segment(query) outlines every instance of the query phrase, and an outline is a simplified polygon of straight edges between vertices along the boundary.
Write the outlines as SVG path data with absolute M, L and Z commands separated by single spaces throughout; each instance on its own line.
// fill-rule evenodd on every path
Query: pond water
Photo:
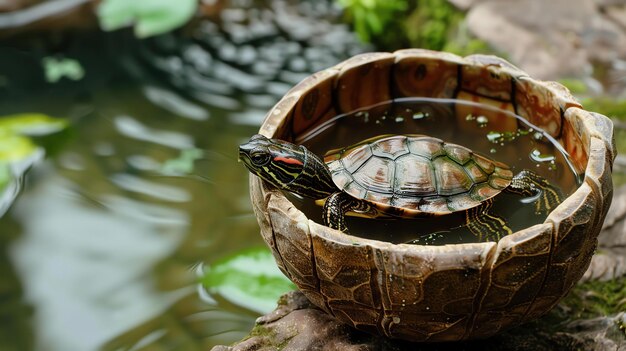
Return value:
M 63 80 L 54 85 L 46 83 L 40 63 L 43 55 L 4 48 L 0 54 L 7 84 L 0 95 L 0 115 L 34 111 L 67 118 L 72 122 L 69 130 L 41 141 L 47 147 L 48 157 L 29 172 L 22 192 L 7 214 L 0 220 L 1 268 L 0 288 L 1 306 L 0 350 L 59 350 L 130 349 L 140 341 L 145 345 L 162 345 L 166 350 L 200 350 L 219 343 L 229 343 L 242 337 L 250 330 L 258 313 L 199 293 L 196 282 L 198 266 L 206 265 L 246 248 L 263 246 L 251 208 L 247 186 L 248 174 L 236 163 L 237 145 L 256 130 L 265 111 L 238 102 L 239 108 L 230 109 L 210 106 L 189 98 L 159 82 L 164 77 L 142 71 L 142 79 L 135 79 L 129 68 L 141 66 L 133 54 L 118 45 L 125 35 L 110 38 L 94 37 L 78 39 L 65 54 L 79 60 L 86 71 L 85 79 L 79 81 Z M 252 122 L 239 123 L 244 112 Z
M 0 116 L 34 111 L 70 121 L 68 130 L 34 140 L 45 148 L 47 156 L 27 173 L 19 197 L 0 220 L 0 350 L 206 350 L 216 344 L 229 344 L 246 336 L 259 315 L 274 309 L 277 293 L 294 289 L 280 274 L 259 234 L 248 193 L 248 173 L 237 161 L 237 146 L 256 132 L 267 110 L 293 85 L 313 71 L 324 69 L 366 49 L 345 26 L 334 21 L 339 12 L 330 2 L 307 1 L 297 2 L 271 1 L 260 7 L 247 0 L 235 0 L 233 9 L 224 9 L 216 21 L 197 21 L 183 30 L 144 41 L 135 40 L 130 30 L 107 34 L 81 33 L 35 37 L 0 46 Z M 226 276 L 226 288 L 210 290 L 197 283 L 208 272 L 215 272 L 213 281 Z M 271 284 L 276 291 L 262 290 Z M 257 271 L 259 279 L 250 278 Z
M 582 178 L 575 170 L 567 154 L 556 140 L 513 113 L 490 106 L 459 100 L 413 98 L 402 98 L 335 117 L 299 138 L 297 142 L 304 144 L 319 155 L 325 155 L 331 150 L 345 148 L 365 140 L 387 135 L 417 134 L 438 138 L 444 142 L 459 144 L 485 157 L 508 165 L 514 175 L 523 170 L 529 170 L 544 178 L 561 193 L 561 201 L 575 191 Z M 378 219 L 348 218 L 348 225 L 354 235 L 391 242 L 436 245 L 455 243 L 495 240 L 499 234 L 494 233 L 494 237 L 478 237 L 470 232 L 465 224 L 465 216 L 462 211 L 445 217 L 424 217 L 412 219 Z M 538 213 L 536 205 L 543 200 L 535 195 L 528 197 L 505 192 L 494 197 L 493 206 L 488 212 L 505 220 L 513 232 L 544 221 L 548 212 Z M 318 220 L 322 217 L 321 208 L 312 201 L 293 198 L 311 219 Z M 393 168 L 398 172 L 399 158 Z M 375 160 L 369 159 L 362 167 L 366 166 Z M 378 197 L 389 198 L 381 193 Z M 337 157 L 328 157 L 328 162 Z M 396 174 L 395 182 L 400 181 Z

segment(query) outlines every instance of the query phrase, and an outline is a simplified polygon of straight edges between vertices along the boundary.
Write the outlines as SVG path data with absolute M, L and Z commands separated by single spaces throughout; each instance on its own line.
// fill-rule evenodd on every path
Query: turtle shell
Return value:
M 382 136 L 367 140 L 349 148 L 329 153 L 326 158 L 335 183 L 339 188 L 354 197 L 372 202 L 384 213 L 409 217 L 424 214 L 443 214 L 470 209 L 495 196 L 510 184 L 513 173 L 507 165 L 477 154 L 462 146 L 444 142 L 437 138 L 420 135 L 394 135 Z

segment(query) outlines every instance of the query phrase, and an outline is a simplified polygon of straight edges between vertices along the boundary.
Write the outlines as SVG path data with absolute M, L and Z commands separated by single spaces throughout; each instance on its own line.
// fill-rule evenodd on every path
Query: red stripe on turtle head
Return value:
M 302 166 L 303 164 L 303 162 L 298 159 L 289 157 L 280 156 L 276 156 L 273 160 L 276 162 L 281 162 L 293 165 L 298 165 Z

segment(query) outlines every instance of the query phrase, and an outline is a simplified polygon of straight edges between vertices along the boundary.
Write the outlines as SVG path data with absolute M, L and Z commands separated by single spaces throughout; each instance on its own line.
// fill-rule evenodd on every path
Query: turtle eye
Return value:
M 263 152 L 253 152 L 250 157 L 251 161 L 256 165 L 260 166 L 265 164 L 269 161 L 270 157 L 271 156 L 267 153 Z

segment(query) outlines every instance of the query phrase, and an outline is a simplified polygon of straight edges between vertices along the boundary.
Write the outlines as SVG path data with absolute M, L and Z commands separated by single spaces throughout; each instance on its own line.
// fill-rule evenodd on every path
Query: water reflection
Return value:
M 125 84 L 114 83 L 104 90 L 97 89 L 89 99 L 89 104 L 95 112 L 74 123 L 74 134 L 59 154 L 30 172 L 28 185 L 11 211 L 0 223 L 3 235 L 10 233 L 16 238 L 11 242 L 8 255 L 25 292 L 11 304 L 18 307 L 21 299 L 34 307 L 33 329 L 35 349 L 68 350 L 85 350 L 96 349 L 121 335 L 113 344 L 128 349 L 137 342 L 144 344 L 155 340 L 174 339 L 173 349 L 196 349 L 241 338 L 250 328 L 257 315 L 229 303 L 215 302 L 212 306 L 199 299 L 192 267 L 199 262 L 210 262 L 247 245 L 261 245 L 247 195 L 247 175 L 236 166 L 234 153 L 241 138 L 252 133 L 254 128 L 228 125 L 174 115 L 169 111 L 155 110 L 154 103 L 145 97 L 145 88 L 130 82 Z M 167 165 L 181 158 L 181 150 L 197 147 L 206 151 L 191 160 L 193 174 L 185 174 L 183 168 Z M 63 105 L 71 105 L 73 98 L 53 101 L 41 96 L 34 104 L 54 107 L 63 114 Z M 180 330 L 200 329 L 195 336 L 182 337 Z M 25 329 L 16 334 L 29 335 Z M 215 113 L 223 121 L 227 116 Z
M 187 222 L 180 218 L 181 214 L 162 207 L 158 216 L 142 213 L 142 209 L 135 206 L 123 207 L 105 200 L 103 205 L 116 211 L 108 211 L 88 206 L 77 197 L 72 189 L 74 185 L 55 175 L 39 169 L 38 173 L 45 172 L 46 182 L 40 182 L 23 196 L 12 211 L 13 217 L 23 225 L 22 236 L 13 242 L 9 254 L 25 286 L 25 299 L 36 306 L 35 327 L 38 344 L 50 346 L 54 349 L 79 350 L 93 349 L 99 344 L 131 327 L 167 306 L 171 301 L 171 296 L 154 290 L 152 279 L 145 274 L 163 257 L 168 255 L 184 237 Z M 127 209 L 133 209 L 136 213 L 128 213 Z

